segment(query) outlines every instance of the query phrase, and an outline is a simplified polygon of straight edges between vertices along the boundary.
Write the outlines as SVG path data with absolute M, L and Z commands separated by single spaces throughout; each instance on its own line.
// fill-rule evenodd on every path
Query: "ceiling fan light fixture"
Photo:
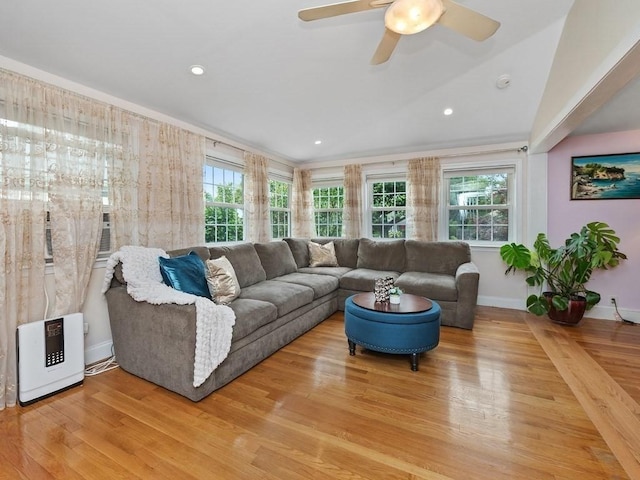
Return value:
M 441 0 L 395 0 L 387 9 L 385 15 L 385 26 L 389 29 L 399 34 L 412 34 L 420 32 L 437 22 L 444 12 L 444 7 Z

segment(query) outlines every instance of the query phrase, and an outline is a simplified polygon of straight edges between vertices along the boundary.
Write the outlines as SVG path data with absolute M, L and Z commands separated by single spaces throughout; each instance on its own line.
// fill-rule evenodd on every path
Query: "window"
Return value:
M 290 204 L 289 200 L 290 196 L 291 184 L 283 181 L 273 180 L 269 180 L 270 202 L 270 221 L 273 239 L 281 239 L 290 236 Z
M 445 172 L 445 191 L 448 195 L 446 212 L 447 218 L 445 223 L 448 227 L 448 239 L 472 242 L 507 242 L 511 237 L 512 204 L 512 189 L 513 168 L 498 169 L 455 172 L 456 171 Z
M 107 169 L 107 162 L 105 159 L 105 167 L 103 180 L 102 197 L 103 206 L 101 235 L 97 258 L 105 258 L 109 256 L 111 252 L 110 224 L 109 215 L 109 183 Z M 31 140 L 25 140 L 23 154 L 24 152 L 24 177 L 30 181 L 47 182 L 46 174 L 31 169 L 31 154 L 32 150 L 37 150 L 38 147 L 34 148 Z M 31 136 L 29 132 L 35 132 L 44 137 L 45 133 L 44 128 L 0 118 L 0 124 L 15 129 L 20 138 L 23 134 L 25 139 L 30 139 Z M 45 248 L 44 255 L 46 263 L 53 263 L 53 250 L 52 241 L 51 218 L 50 212 L 47 209 L 45 223 Z M 47 203 L 49 196 L 49 192 L 42 192 L 42 199 Z M 6 189 L 9 194 L 8 199 L 11 199 L 11 189 Z M 78 137 L 86 141 L 90 139 L 86 137 Z M 0 135 L 0 144 L 2 143 L 2 139 Z M 19 198 L 19 193 L 16 198 Z
M 244 216 L 243 197 L 243 174 L 239 171 L 226 166 L 207 163 L 204 168 L 205 224 L 205 242 L 231 242 L 243 240 L 244 226 L 243 220 Z
M 319 237 L 341 237 L 343 233 L 344 186 L 331 186 L 329 187 L 319 187 L 313 189 L 314 207 L 314 212 L 316 232 Z
M 373 181 L 369 183 L 371 216 L 371 238 L 405 238 L 406 234 L 406 182 L 404 181 Z
M 111 252 L 110 223 L 108 211 L 103 211 L 103 218 L 101 235 L 98 254 L 98 258 L 108 258 Z M 52 233 L 50 223 L 50 214 L 47 210 L 46 217 L 46 228 L 45 232 L 46 246 L 45 259 L 47 263 L 53 263 Z

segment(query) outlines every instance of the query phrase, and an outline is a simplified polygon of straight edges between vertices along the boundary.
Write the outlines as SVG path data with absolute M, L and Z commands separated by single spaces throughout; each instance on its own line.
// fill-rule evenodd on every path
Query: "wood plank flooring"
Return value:
M 522 312 L 480 306 L 473 331 L 442 327 L 440 346 L 422 356 L 418 373 L 410 370 L 408 357 L 357 350 L 356 356 L 349 356 L 340 312 L 198 404 L 119 370 L 87 378 L 84 385 L 29 406 L 0 411 L 0 479 L 385 479 L 490 480 L 501 479 L 640 479 L 640 327 L 607 321 L 586 319 L 577 327 L 563 327 Z

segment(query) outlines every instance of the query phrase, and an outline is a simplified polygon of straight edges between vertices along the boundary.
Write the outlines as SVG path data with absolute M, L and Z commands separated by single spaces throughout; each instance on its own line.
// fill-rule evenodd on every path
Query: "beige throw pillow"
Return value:
M 336 257 L 334 244 L 333 241 L 323 245 L 313 242 L 309 242 L 309 251 L 310 259 L 309 266 L 312 267 L 326 266 L 335 267 L 339 266 Z
M 217 304 L 226 305 L 238 297 L 241 292 L 240 286 L 233 267 L 229 261 L 224 255 L 216 259 L 211 259 L 206 261 L 206 279 L 212 300 Z

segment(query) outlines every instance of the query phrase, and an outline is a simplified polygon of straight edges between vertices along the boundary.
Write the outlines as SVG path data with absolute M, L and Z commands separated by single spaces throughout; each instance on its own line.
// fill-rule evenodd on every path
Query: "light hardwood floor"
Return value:
M 480 306 L 473 332 L 443 326 L 439 347 L 421 357 L 419 372 L 410 372 L 408 357 L 367 352 L 358 347 L 357 356 L 349 356 L 340 312 L 203 401 L 195 403 L 119 370 L 86 379 L 84 385 L 27 407 L 18 407 L 0 412 L 0 478 L 49 479 L 110 479 L 114 478 L 189 479 L 547 479 L 640 479 L 640 327 L 600 320 L 585 320 L 577 327 L 564 327 L 522 312 Z

